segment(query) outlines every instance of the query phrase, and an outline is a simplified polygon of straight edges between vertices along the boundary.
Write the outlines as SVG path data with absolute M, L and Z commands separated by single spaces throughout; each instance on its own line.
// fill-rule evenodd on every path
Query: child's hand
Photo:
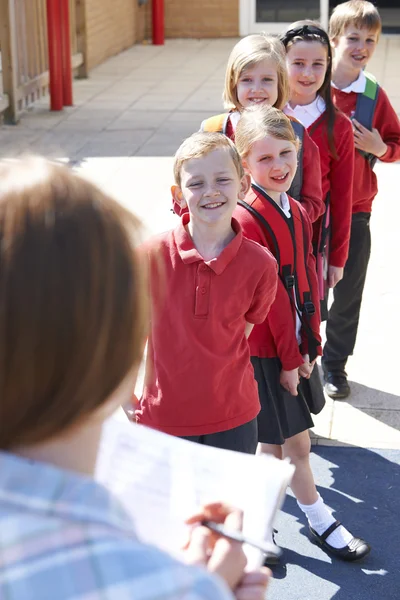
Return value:
M 343 277 L 344 269 L 343 267 L 337 267 L 329 265 L 328 270 L 328 287 L 330 288 L 334 288 L 337 284 Z
M 280 383 L 282 387 L 288 391 L 291 395 L 296 396 L 298 395 L 297 388 L 299 381 L 299 369 L 297 368 L 292 370 L 286 371 L 283 368 L 280 373 Z
M 298 370 L 299 372 L 299 376 L 309 379 L 311 375 L 312 371 L 312 366 L 310 362 L 309 355 L 307 354 L 303 356 L 303 361 L 304 359 L 303 365 L 300 366 Z
M 355 146 L 356 148 L 365 152 L 373 154 L 379 158 L 385 154 L 387 150 L 387 146 L 382 139 L 378 130 L 374 128 L 371 132 L 356 120 L 352 118 L 354 136 Z

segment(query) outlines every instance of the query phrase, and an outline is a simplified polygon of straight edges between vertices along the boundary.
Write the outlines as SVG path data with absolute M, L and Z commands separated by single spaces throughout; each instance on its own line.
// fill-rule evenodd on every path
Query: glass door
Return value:
M 329 0 L 240 0 L 240 34 L 244 35 L 263 32 L 273 34 L 279 33 L 292 23 L 299 20 L 310 19 L 319 21 L 323 26 L 327 26 L 329 10 Z

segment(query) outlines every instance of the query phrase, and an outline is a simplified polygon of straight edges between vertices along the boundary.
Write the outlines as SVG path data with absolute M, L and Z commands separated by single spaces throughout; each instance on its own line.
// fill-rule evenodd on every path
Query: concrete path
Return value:
M 8 157 L 27 150 L 67 160 L 86 175 L 105 187 L 140 216 L 146 226 L 146 234 L 164 230 L 176 224 L 176 217 L 171 213 L 169 188 L 172 182 L 172 156 L 182 139 L 197 129 L 204 118 L 222 111 L 221 97 L 226 60 L 235 40 L 169 40 L 165 47 L 136 46 L 113 58 L 93 71 L 89 79 L 74 82 L 75 106 L 60 113 L 49 113 L 47 97 L 23 117 L 19 126 L 0 128 L 0 155 Z M 347 365 L 353 392 L 348 402 L 329 402 L 317 420 L 313 436 L 314 443 L 326 445 L 350 444 L 367 448 L 400 448 L 400 390 L 398 341 L 400 337 L 400 279 L 398 274 L 400 206 L 398 195 L 400 180 L 400 164 L 388 165 L 378 163 L 376 170 L 379 180 L 380 193 L 375 201 L 372 223 L 373 248 L 360 325 L 360 332 L 355 353 Z M 400 78 L 397 65 L 400 54 L 400 36 L 385 37 L 381 40 L 370 68 L 387 90 L 396 108 L 400 113 Z

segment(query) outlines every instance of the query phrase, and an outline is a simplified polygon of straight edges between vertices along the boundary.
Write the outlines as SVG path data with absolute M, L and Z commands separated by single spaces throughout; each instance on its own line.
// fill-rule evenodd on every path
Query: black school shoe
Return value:
M 328 371 L 324 372 L 324 376 L 325 384 L 324 389 L 326 393 L 330 398 L 335 399 L 342 399 L 347 398 L 350 394 L 350 387 L 347 380 L 347 375 L 345 371 Z
M 337 520 L 321 535 L 320 535 L 310 527 L 309 528 L 312 541 L 320 546 L 324 550 L 330 554 L 344 561 L 352 562 L 360 560 L 367 556 L 371 550 L 370 545 L 365 540 L 355 537 L 354 536 L 347 546 L 337 549 L 330 545 L 326 541 L 330 534 L 334 531 L 342 524 Z
M 264 559 L 263 566 L 273 566 L 279 564 L 282 553 L 282 552 L 281 548 L 277 545 L 275 539 L 275 535 L 277 531 L 278 530 L 274 529 L 272 535 L 272 539 L 273 543 L 276 547 L 276 553 L 265 554 Z

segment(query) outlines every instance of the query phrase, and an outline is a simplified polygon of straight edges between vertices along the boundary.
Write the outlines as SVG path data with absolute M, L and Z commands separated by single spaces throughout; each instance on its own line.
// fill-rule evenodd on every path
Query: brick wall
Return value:
M 86 0 L 87 69 L 91 69 L 108 58 L 145 39 L 151 39 L 151 0 L 139 7 L 137 0 Z M 165 38 L 181 38 L 234 37 L 238 35 L 239 25 L 239 0 L 165 0 Z
M 235 37 L 239 35 L 239 0 L 165 0 L 165 35 L 169 38 L 191 37 L 195 38 L 216 37 Z
M 139 7 L 137 0 L 86 0 L 86 24 L 87 46 L 87 65 L 89 70 L 103 61 L 142 40 L 145 33 L 146 6 Z

